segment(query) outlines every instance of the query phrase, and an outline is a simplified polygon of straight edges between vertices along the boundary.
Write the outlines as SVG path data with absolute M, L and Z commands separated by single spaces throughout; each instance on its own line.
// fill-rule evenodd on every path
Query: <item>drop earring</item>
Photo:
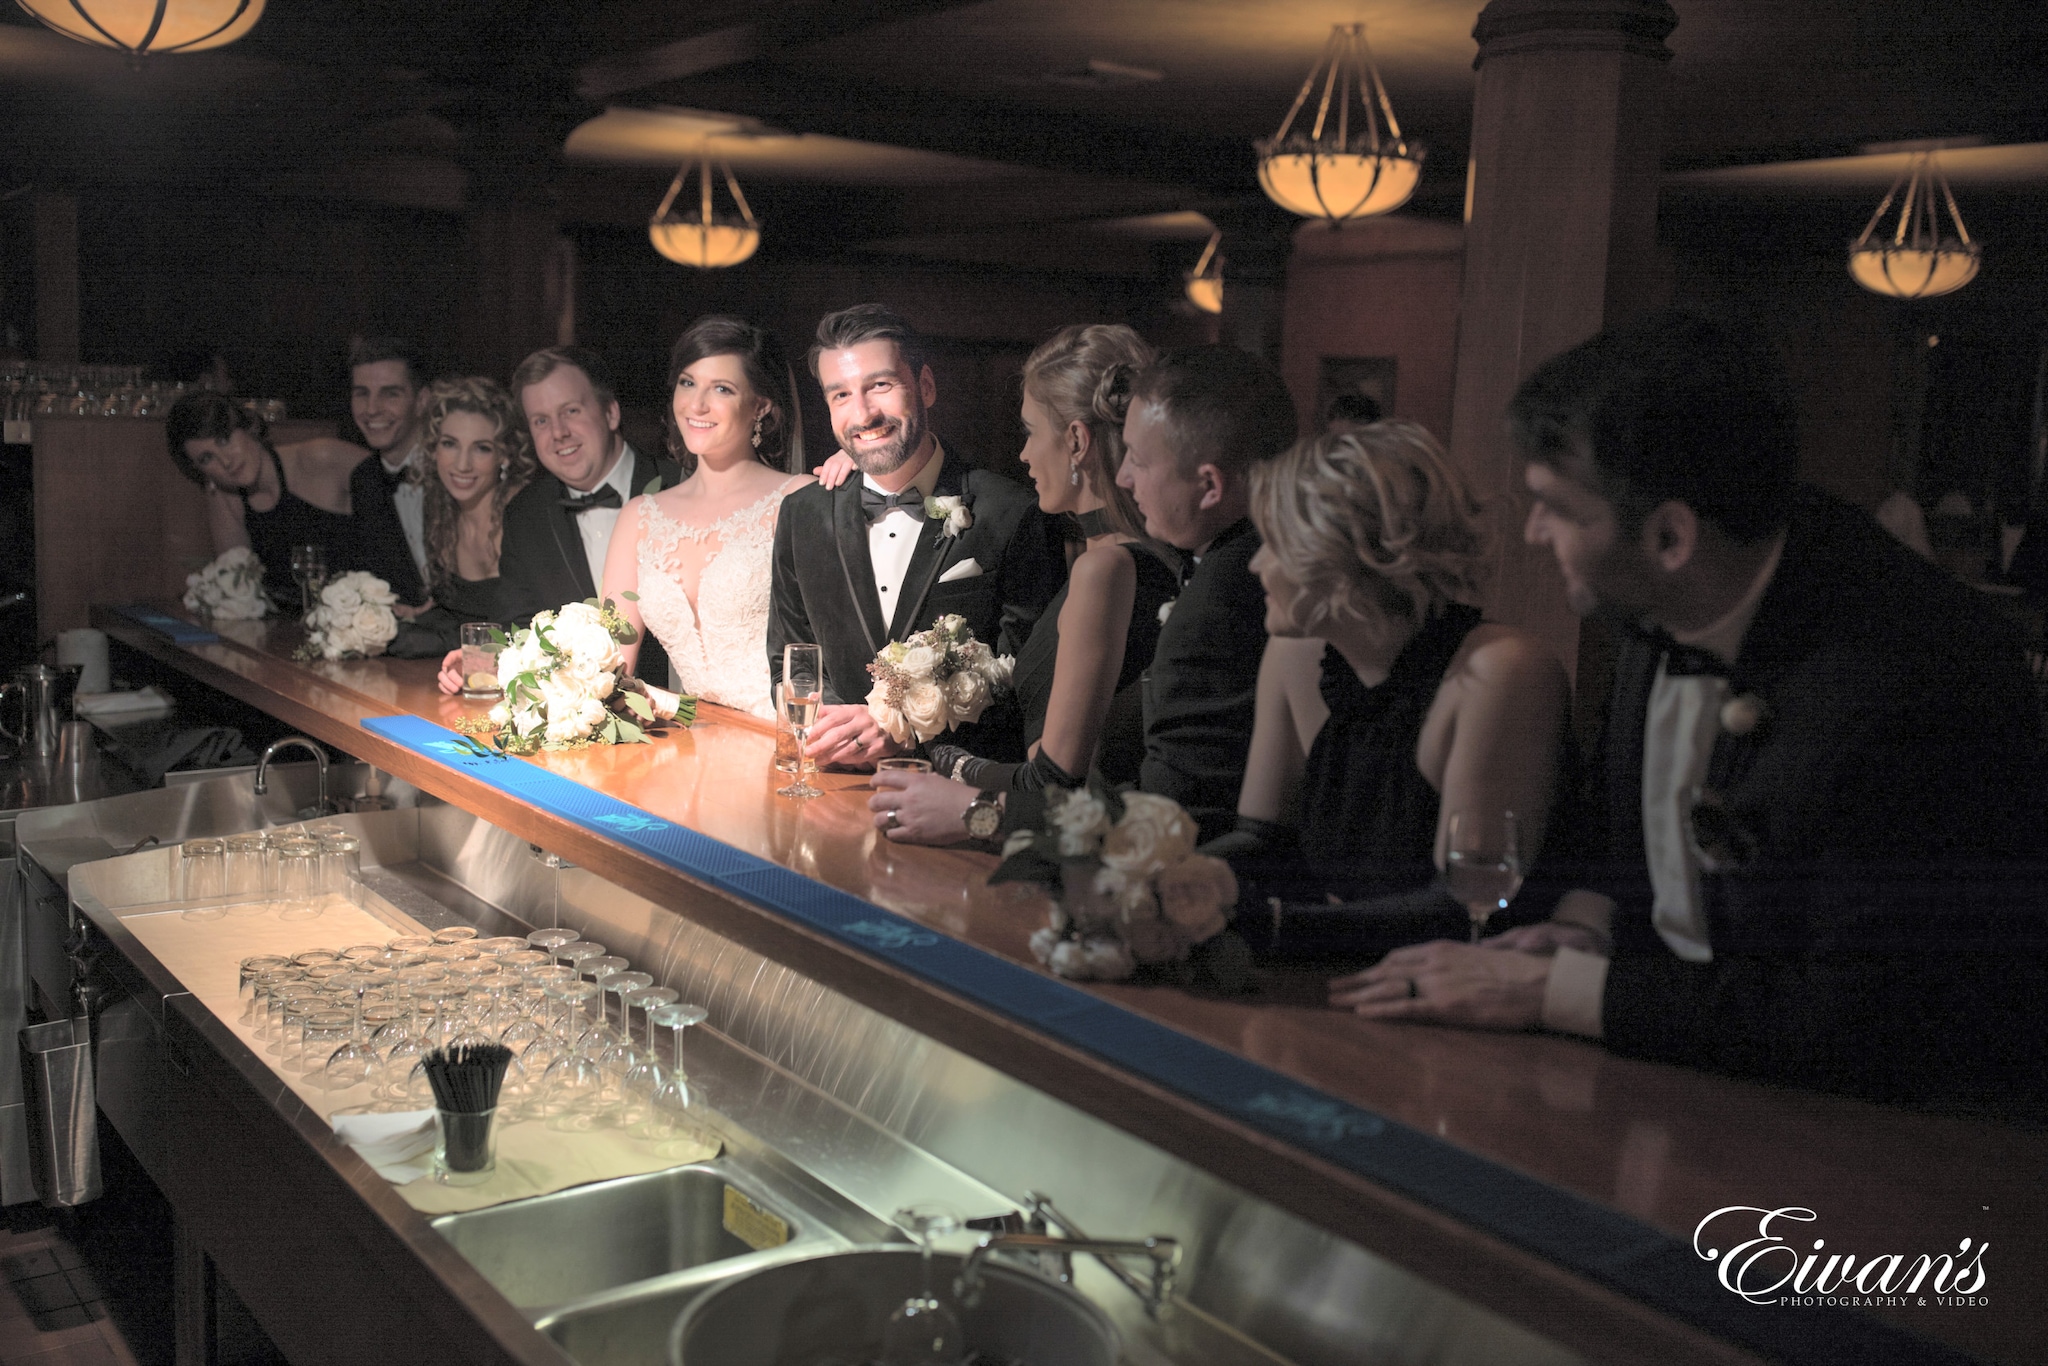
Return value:
M 1078 461 L 1070 466 L 1070 485 L 1077 488 L 1082 484 L 1082 477 L 1079 468 Z
M 764 415 L 757 415 L 753 428 L 751 439 L 752 446 L 757 452 L 760 448 L 762 439 L 762 431 Z
M 509 476 L 509 461 L 501 461 L 500 465 L 498 478 L 501 483 L 505 482 Z

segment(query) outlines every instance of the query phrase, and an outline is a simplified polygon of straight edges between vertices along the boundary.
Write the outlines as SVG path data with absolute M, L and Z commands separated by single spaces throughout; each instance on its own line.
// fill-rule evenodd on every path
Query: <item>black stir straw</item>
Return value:
M 504 1075 L 513 1055 L 510 1049 L 496 1043 L 431 1050 L 421 1060 L 442 1117 L 447 1167 L 453 1171 L 481 1171 L 487 1166 L 489 1151 L 489 1131 Z

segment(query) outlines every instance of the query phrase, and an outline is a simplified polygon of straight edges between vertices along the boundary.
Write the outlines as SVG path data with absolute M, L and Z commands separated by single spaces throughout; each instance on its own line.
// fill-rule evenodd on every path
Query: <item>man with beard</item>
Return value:
M 1885 1099 L 2035 1099 L 2048 1094 L 2039 1045 L 2048 993 L 2048 939 L 2043 922 L 2041 723 L 2016 637 L 1979 597 L 1898 543 L 1865 513 L 1799 481 L 1795 408 L 1775 361 L 1755 342 L 1698 317 L 1668 312 L 1599 336 L 1541 366 L 1520 388 L 1509 411 L 1533 501 L 1524 536 L 1554 552 L 1572 609 L 1611 620 L 1622 632 L 1588 828 L 1560 834 L 1590 854 L 1582 887 L 1567 894 L 1552 921 L 1506 932 L 1479 948 L 1445 941 L 1396 951 L 1374 968 L 1333 985 L 1332 1001 L 1369 1018 L 1429 1020 L 1497 1028 L 1546 1027 L 1601 1038 L 1615 1053 Z
M 905 321 L 885 306 L 863 303 L 821 320 L 809 362 L 823 390 L 835 437 L 862 474 L 833 490 L 812 484 L 791 494 L 782 505 L 775 536 L 771 611 L 766 641 L 771 679 L 780 680 L 786 644 L 819 644 L 825 677 L 824 702 L 807 746 L 818 763 L 864 767 L 899 751 L 863 705 L 872 684 L 868 668 L 882 648 L 955 613 L 997 654 L 1015 654 L 1064 578 L 1065 564 L 1057 523 L 1042 513 L 1031 490 L 972 466 L 962 453 L 943 444 L 927 423 L 937 390 L 922 341 Z M 978 721 L 948 738 L 976 754 L 999 761 L 1023 761 L 1020 715 L 1009 699 L 997 699 Z

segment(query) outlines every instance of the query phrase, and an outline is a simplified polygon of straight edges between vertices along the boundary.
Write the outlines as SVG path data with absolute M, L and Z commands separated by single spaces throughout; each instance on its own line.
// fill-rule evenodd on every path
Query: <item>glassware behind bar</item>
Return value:
M 501 696 L 502 691 L 498 677 L 498 654 L 503 649 L 506 637 L 502 626 L 492 622 L 468 622 L 460 626 L 462 696 L 474 699 L 493 699 Z
M 1477 811 L 1452 812 L 1447 839 L 1445 877 L 1450 895 L 1467 907 L 1471 922 L 1471 943 L 1478 944 L 1490 915 L 1506 908 L 1524 881 L 1519 853 L 1517 819 L 1511 810 L 1493 818 Z
M 884 1366 L 953 1366 L 965 1356 L 964 1334 L 956 1315 L 937 1298 L 932 1285 L 932 1239 L 960 1228 L 960 1215 L 945 1204 L 930 1203 L 910 1206 L 897 1211 L 893 1221 L 913 1235 L 921 1249 L 921 1293 L 906 1299 L 892 1314 L 885 1328 L 881 1361 Z
M 808 755 L 803 752 L 805 742 L 822 702 L 823 683 L 820 647 L 812 644 L 790 644 L 785 647 L 783 681 L 783 709 L 798 749 L 799 760 L 795 781 L 776 792 L 780 797 L 807 798 L 822 796 L 822 791 L 808 782 L 808 775 L 816 770 Z
M 301 616 L 310 614 L 317 596 L 327 576 L 324 548 L 317 545 L 305 545 L 292 548 L 290 566 L 293 578 L 301 588 Z

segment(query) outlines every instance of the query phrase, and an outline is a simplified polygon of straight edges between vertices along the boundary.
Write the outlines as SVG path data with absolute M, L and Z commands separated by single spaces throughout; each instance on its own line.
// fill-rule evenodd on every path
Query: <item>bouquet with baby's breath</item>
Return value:
M 249 547 L 233 547 L 187 577 L 183 603 L 187 609 L 218 621 L 261 619 L 271 611 L 271 605 L 263 589 L 264 567 Z
M 997 692 L 1010 687 L 1015 660 L 1008 656 L 999 656 L 974 637 L 962 616 L 941 616 L 931 628 L 885 646 L 868 669 L 875 681 L 865 702 L 876 723 L 900 746 L 925 743 L 948 730 L 977 721 Z
M 647 743 L 647 731 L 672 718 L 686 725 L 694 719 L 695 700 L 652 687 L 628 673 L 618 647 L 638 640 L 638 633 L 609 600 L 592 599 L 536 614 L 529 625 L 505 641 L 497 657 L 502 698 L 487 715 L 498 748 L 517 754 L 590 745 Z

